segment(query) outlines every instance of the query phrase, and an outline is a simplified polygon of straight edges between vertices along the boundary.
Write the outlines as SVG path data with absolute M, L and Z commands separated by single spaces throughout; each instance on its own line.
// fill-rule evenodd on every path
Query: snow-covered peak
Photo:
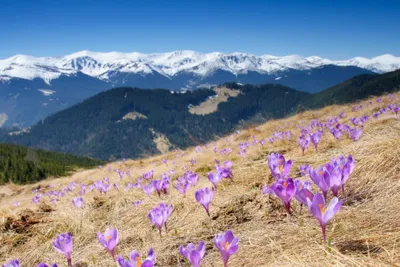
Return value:
M 321 65 L 325 65 L 332 64 L 332 61 L 328 59 L 323 58 L 316 56 L 309 56 L 311 57 L 307 57 L 306 60 L 313 64 Z
M 383 63 L 386 64 L 400 64 L 400 58 L 389 54 L 383 54 L 385 55 L 378 56 L 371 59 L 372 61 L 377 62 Z
M 341 66 L 356 66 L 380 73 L 392 71 L 400 68 L 400 58 L 388 54 L 375 57 L 370 59 L 362 57 L 357 57 L 347 60 L 331 60 L 315 56 L 305 57 L 298 55 L 279 56 L 267 55 L 259 56 L 243 52 L 227 53 L 216 52 L 210 53 L 204 53 L 188 50 L 175 51 L 166 53 L 145 54 L 134 52 L 130 53 L 112 52 L 105 53 L 88 51 L 84 50 L 61 57 L 35 57 L 27 55 L 17 55 L 0 61 L 0 79 L 4 80 L 12 78 L 18 78 L 29 79 L 40 78 L 49 83 L 54 79 L 64 74 L 68 75 L 80 72 L 107 81 L 113 73 L 120 72 L 146 74 L 157 72 L 168 77 L 185 72 L 205 77 L 216 70 L 224 70 L 236 74 L 245 73 L 252 71 L 263 73 L 274 73 L 289 69 L 306 70 L 330 64 Z

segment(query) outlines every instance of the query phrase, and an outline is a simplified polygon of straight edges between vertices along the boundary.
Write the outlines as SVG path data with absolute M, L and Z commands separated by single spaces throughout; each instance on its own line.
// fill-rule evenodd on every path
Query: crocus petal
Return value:
M 105 239 L 103 234 L 99 232 L 98 231 L 97 235 L 99 243 L 104 247 L 107 248 L 107 243 L 106 239 Z
M 106 246 L 108 250 L 112 251 L 116 246 L 118 242 L 118 234 L 116 229 L 108 229 L 105 231 L 104 238 L 109 240 L 105 240 L 106 242 Z
M 198 249 L 197 250 L 199 251 L 201 259 L 202 258 L 203 258 L 205 254 L 206 248 L 205 243 L 202 241 L 201 241 L 198 246 Z
M 151 248 L 149 248 L 148 253 L 146 260 L 146 261 L 148 260 L 154 263 L 155 261 L 155 254 L 153 249 Z
M 135 250 L 131 252 L 130 255 L 130 259 L 132 263 L 135 263 L 136 259 L 136 258 L 140 258 L 140 254 Z
M 229 231 L 226 231 L 225 236 L 225 242 L 227 242 L 231 243 L 234 238 L 233 232 L 231 230 L 227 230 Z
M 142 263 L 141 267 L 154 267 L 154 263 L 152 261 L 146 260 Z
M 326 223 L 326 224 L 332 219 L 335 214 L 340 208 L 342 204 L 342 202 L 340 199 L 339 201 L 337 197 L 334 197 L 330 202 L 328 206 L 327 205 L 326 210 L 323 217 L 324 223 Z
M 321 207 L 325 207 L 325 202 L 323 197 L 318 193 L 317 192 L 312 200 L 307 199 L 308 206 L 312 214 L 319 222 L 323 222 L 322 214 L 321 211 Z
M 228 252 L 230 255 L 234 254 L 238 251 L 239 247 L 238 240 L 239 242 L 239 238 L 237 237 L 235 238 L 234 238 L 230 244 L 228 251 Z
M 190 255 L 188 255 L 188 258 L 193 267 L 199 267 L 200 265 L 200 263 L 202 258 L 199 252 L 195 250 L 191 251 Z
M 283 173 L 284 173 L 284 177 L 280 177 L 283 178 L 284 178 L 289 174 L 292 167 L 293 162 L 292 160 L 288 160 L 285 165 Z
M 311 178 L 316 185 L 319 185 L 319 180 L 320 180 L 318 175 L 314 170 L 314 169 L 310 167 L 309 172 L 309 174 Z

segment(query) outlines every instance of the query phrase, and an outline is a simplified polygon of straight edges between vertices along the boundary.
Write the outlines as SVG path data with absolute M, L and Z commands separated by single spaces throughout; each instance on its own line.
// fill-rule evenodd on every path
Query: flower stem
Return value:
M 326 225 L 322 225 L 321 223 L 322 234 L 323 236 L 323 241 L 325 245 L 326 243 Z

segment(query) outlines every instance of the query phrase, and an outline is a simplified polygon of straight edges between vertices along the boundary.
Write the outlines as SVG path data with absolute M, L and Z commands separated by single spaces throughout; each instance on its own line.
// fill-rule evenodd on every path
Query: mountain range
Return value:
M 383 74 L 366 74 L 360 75 L 320 92 L 312 94 L 276 84 L 254 85 L 231 83 L 215 88 L 184 91 L 175 91 L 159 89 L 147 90 L 129 87 L 115 88 L 98 94 L 78 104 L 50 116 L 26 130 L 2 134 L 0 141 L 102 159 L 111 160 L 125 157 L 134 158 L 142 157 L 204 143 L 238 129 L 288 115 L 307 109 L 319 108 L 327 105 L 348 103 L 374 95 L 393 92 L 400 89 L 400 70 Z
M 370 59 L 358 57 L 347 60 L 331 60 L 315 56 L 305 57 L 294 55 L 280 57 L 268 55 L 258 56 L 245 53 L 200 53 L 192 51 L 178 51 L 167 53 L 150 54 L 113 52 L 107 53 L 101 53 L 86 51 L 82 51 L 61 57 L 36 57 L 24 55 L 17 55 L 0 61 L 0 125 L 16 125 L 22 127 L 31 125 L 60 110 L 64 109 L 100 92 L 114 87 L 131 86 L 149 89 L 162 88 L 173 90 L 207 88 L 228 82 L 236 82 L 246 84 L 280 84 L 306 92 L 314 93 L 342 82 L 357 75 L 363 74 L 386 73 L 400 68 L 400 57 L 389 55 L 383 55 Z

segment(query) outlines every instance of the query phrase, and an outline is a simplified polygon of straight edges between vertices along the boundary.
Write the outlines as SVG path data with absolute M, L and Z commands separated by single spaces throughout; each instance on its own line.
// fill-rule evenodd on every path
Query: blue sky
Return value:
M 151 53 L 186 49 L 204 52 L 232 52 L 236 51 L 253 53 L 259 55 L 265 54 L 280 55 L 297 54 L 305 56 L 317 55 L 334 59 L 345 59 L 356 56 L 371 57 L 388 53 L 400 57 L 400 0 L 328 1 L 323 0 L 313 1 L 250 1 L 201 1 L 189 0 L 175 1 L 133 0 L 129 1 L 49 0 L 0 0 L 0 58 L 4 58 L 17 54 L 27 54 L 37 56 L 59 56 L 82 50 L 106 52 L 110 51 Z

